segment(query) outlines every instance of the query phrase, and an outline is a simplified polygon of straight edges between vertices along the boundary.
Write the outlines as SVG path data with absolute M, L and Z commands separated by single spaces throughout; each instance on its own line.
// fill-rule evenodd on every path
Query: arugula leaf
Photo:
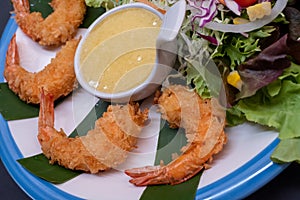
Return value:
M 222 42 L 216 49 L 212 56 L 214 58 L 221 58 L 225 57 L 226 59 L 230 61 L 228 65 L 232 71 L 233 70 L 237 68 L 236 67 L 243 63 L 248 58 L 249 58 L 257 53 L 261 51 L 260 45 L 259 41 L 264 38 L 269 37 L 271 34 L 275 29 L 274 27 L 270 26 L 266 26 L 261 29 L 261 30 L 250 32 L 248 36 L 246 38 L 244 35 L 238 34 L 227 34 L 222 41 Z

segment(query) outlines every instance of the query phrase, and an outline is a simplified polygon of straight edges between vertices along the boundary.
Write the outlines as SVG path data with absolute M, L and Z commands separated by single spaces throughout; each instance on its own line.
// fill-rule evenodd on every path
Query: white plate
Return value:
M 152 109 L 151 116 L 151 125 L 146 126 L 145 131 L 144 138 L 139 141 L 139 149 L 135 150 L 141 155 L 147 155 L 142 159 L 138 159 L 132 155 L 127 162 L 118 169 L 113 170 L 101 173 L 99 175 L 83 174 L 63 184 L 57 185 L 52 184 L 34 176 L 24 169 L 16 160 L 20 158 L 26 157 L 41 153 L 40 146 L 37 140 L 37 118 L 11 121 L 7 122 L 0 116 L 0 154 L 3 162 L 12 177 L 27 194 L 34 199 L 39 199 L 45 197 L 49 199 L 100 199 L 118 199 L 126 197 L 126 199 L 139 199 L 145 188 L 146 187 L 136 187 L 128 182 L 129 178 L 122 171 L 122 169 L 132 165 L 153 165 L 159 126 L 159 115 L 155 114 L 155 109 Z M 227 129 L 228 138 L 228 142 L 222 152 L 215 156 L 211 169 L 205 171 L 201 177 L 195 199 L 239 199 L 247 196 L 255 191 L 268 182 L 284 169 L 288 165 L 280 165 L 273 163 L 270 159 L 270 155 L 279 141 L 277 137 L 279 133 L 254 124 L 247 123 L 236 127 Z M 10 39 L 16 30 L 22 65 L 29 70 L 35 71 L 47 64 L 56 51 L 42 50 L 40 46 L 36 45 L 19 30 L 13 19 L 9 19 L 8 23 L 1 39 L 0 62 L 1 81 L 4 81 L 2 74 L 4 66 L 7 47 Z M 84 91 L 80 89 L 55 108 L 55 124 L 56 128 L 62 128 L 69 134 L 74 128 L 87 113 L 96 100 Z M 79 110 L 77 105 L 82 104 L 83 99 L 91 99 L 87 104 Z M 36 58 L 35 65 L 29 64 Z M 29 66 L 35 67 L 30 70 Z M 29 45 L 31 48 L 24 48 Z

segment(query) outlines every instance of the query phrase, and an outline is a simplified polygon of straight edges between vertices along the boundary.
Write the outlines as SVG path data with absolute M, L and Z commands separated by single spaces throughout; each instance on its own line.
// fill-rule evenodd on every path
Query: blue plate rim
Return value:
M 197 190 L 195 199 L 199 200 L 206 199 L 238 199 L 246 197 L 260 188 L 275 177 L 286 168 L 290 164 L 278 164 L 274 163 L 269 159 L 272 153 L 279 141 L 278 137 L 261 152 L 241 167 L 217 181 L 209 185 Z M 59 189 L 50 183 L 33 175 L 22 167 L 17 161 L 18 159 L 23 158 L 22 154 L 14 140 L 9 129 L 8 124 L 1 114 L 0 117 L 0 155 L 3 163 L 12 178 L 27 195 L 33 199 L 37 199 L 46 197 L 52 199 L 71 199 L 77 200 L 81 198 L 65 192 Z M 8 21 L 1 38 L 0 43 L 0 68 L 0 82 L 4 81 L 3 75 L 6 51 L 11 38 L 17 29 L 17 25 L 12 17 Z

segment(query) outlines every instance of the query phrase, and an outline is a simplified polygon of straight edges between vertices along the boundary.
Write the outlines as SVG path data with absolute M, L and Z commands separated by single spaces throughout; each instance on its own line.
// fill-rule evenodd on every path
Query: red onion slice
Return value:
M 226 6 L 226 7 L 236 14 L 236 15 L 240 16 L 241 14 L 241 9 L 239 5 L 233 0 L 226 0 L 224 1 Z

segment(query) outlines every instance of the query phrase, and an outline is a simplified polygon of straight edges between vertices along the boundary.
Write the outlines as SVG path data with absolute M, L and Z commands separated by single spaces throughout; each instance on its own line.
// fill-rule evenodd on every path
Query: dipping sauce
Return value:
M 111 93 L 121 92 L 135 87 L 147 79 L 150 74 L 155 63 L 156 55 L 156 39 L 158 35 L 162 21 L 157 15 L 143 8 L 127 8 L 111 14 L 98 23 L 90 33 L 82 45 L 82 48 L 80 54 L 80 70 L 82 71 L 83 77 L 89 84 L 89 85 L 102 92 Z

